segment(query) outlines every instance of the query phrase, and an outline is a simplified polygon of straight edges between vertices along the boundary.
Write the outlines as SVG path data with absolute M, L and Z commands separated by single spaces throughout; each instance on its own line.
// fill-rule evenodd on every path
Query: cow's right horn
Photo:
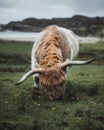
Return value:
M 42 68 L 38 68 L 35 70 L 31 70 L 26 73 L 15 85 L 18 85 L 22 83 L 23 82 L 32 75 L 38 73 L 42 73 L 44 70 Z

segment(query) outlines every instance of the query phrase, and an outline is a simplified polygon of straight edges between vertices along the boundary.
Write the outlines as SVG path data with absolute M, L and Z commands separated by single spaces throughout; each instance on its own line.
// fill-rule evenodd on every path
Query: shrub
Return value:
M 64 95 L 65 100 L 70 101 L 76 101 L 77 100 L 76 95 L 76 91 L 75 86 L 72 82 L 68 81 L 67 81 L 65 85 L 65 97 Z

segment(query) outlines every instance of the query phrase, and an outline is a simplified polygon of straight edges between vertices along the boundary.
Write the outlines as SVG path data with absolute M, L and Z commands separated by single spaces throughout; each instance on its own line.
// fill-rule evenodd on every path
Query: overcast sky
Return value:
M 22 20 L 26 18 L 32 17 L 39 18 L 51 18 L 62 17 L 60 18 L 67 17 L 72 17 L 72 16 L 77 14 L 84 15 L 92 17 L 99 16 L 104 16 L 104 0 L 0 0 L 0 23 L 7 23 L 13 20 L 15 21 L 18 20 Z

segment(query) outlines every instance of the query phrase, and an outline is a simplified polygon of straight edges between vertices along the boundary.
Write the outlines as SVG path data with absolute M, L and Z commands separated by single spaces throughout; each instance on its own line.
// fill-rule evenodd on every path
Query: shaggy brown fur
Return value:
M 64 61 L 63 56 L 64 54 L 62 49 L 60 48 L 64 48 L 63 45 L 64 45 L 61 40 L 59 32 L 57 30 L 56 26 L 49 26 L 47 29 L 46 27 L 47 33 L 43 38 L 42 40 L 41 38 L 41 42 L 39 47 L 36 52 L 36 56 L 39 62 L 39 66 L 37 67 L 44 68 L 45 68 L 44 74 L 43 72 L 40 76 L 40 80 L 43 85 L 46 89 L 48 93 L 50 93 L 51 98 L 57 98 L 61 95 L 62 95 L 64 91 L 63 86 L 64 82 L 66 79 L 66 75 L 64 70 L 62 70 L 62 68 L 58 65 Z

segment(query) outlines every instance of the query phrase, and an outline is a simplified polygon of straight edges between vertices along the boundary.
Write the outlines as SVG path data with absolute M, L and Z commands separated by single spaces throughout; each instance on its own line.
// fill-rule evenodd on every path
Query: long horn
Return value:
M 94 61 L 96 58 L 92 58 L 92 59 L 85 61 L 73 61 L 67 60 L 63 63 L 62 63 L 61 67 L 62 65 L 62 68 L 65 68 L 69 66 L 76 65 L 83 65 L 88 64 Z
M 22 83 L 23 82 L 32 75 L 38 73 L 42 73 L 43 71 L 43 69 L 42 68 L 38 68 L 35 70 L 31 70 L 24 75 L 15 85 L 18 85 Z

